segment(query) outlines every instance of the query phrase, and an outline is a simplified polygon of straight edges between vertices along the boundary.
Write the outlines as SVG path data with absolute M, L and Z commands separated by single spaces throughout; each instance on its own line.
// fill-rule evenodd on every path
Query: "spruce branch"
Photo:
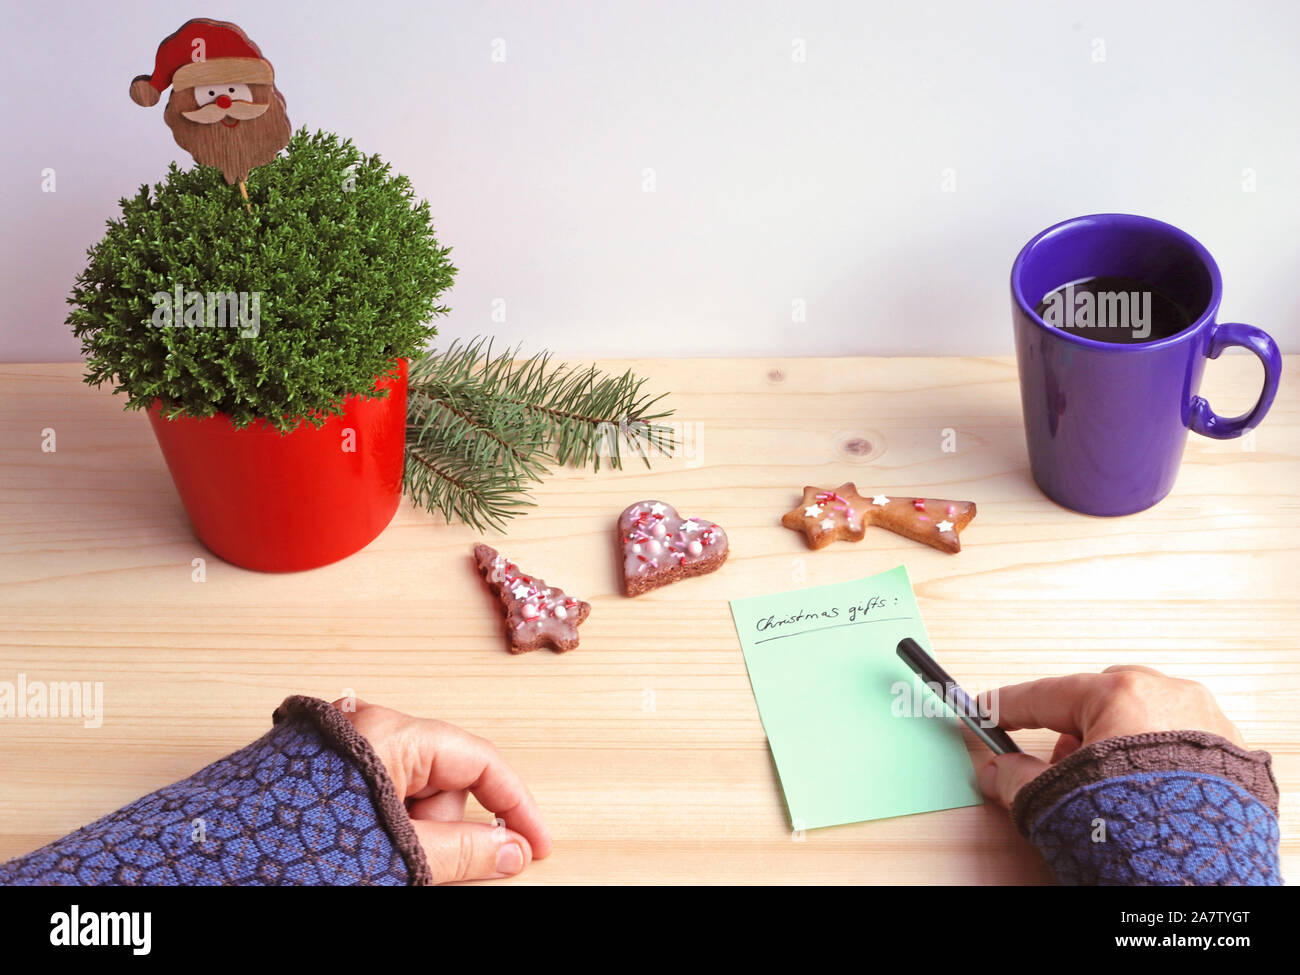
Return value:
M 408 389 L 408 443 L 414 437 L 416 443 L 424 446 L 439 445 L 439 450 L 453 453 L 469 464 L 484 468 L 498 468 L 520 481 L 538 481 L 546 473 L 541 458 L 544 448 L 544 431 L 521 416 L 515 416 L 479 396 L 468 396 L 464 390 L 449 389 L 437 390 L 427 387 L 420 389 Z
M 409 371 L 406 488 L 416 504 L 472 524 L 498 528 L 530 504 L 528 488 L 549 473 L 549 463 L 600 470 L 601 461 L 621 469 L 624 450 L 637 453 L 649 467 L 651 449 L 671 456 L 677 447 L 673 428 L 661 422 L 673 411 L 657 407 L 662 397 L 643 393 L 644 381 L 629 370 L 618 376 L 605 375 L 594 366 L 583 368 L 553 363 L 549 351 L 518 361 L 516 348 L 494 355 L 490 338 L 478 338 L 466 343 L 455 341 L 442 352 L 431 352 L 412 363 Z
M 411 366 L 410 389 L 440 399 L 488 402 L 496 408 L 515 407 L 522 415 L 540 420 L 547 451 L 558 464 L 599 469 L 603 455 L 611 467 L 621 468 L 624 446 L 637 451 L 649 467 L 648 447 L 671 456 L 677 446 L 672 428 L 657 422 L 671 416 L 672 410 L 653 411 L 664 395 L 651 397 L 642 392 L 645 381 L 628 370 L 620 376 L 607 376 L 594 366 L 584 368 L 552 363 L 552 354 L 544 351 L 524 360 L 516 360 L 517 348 L 493 356 L 491 339 L 481 337 L 463 344 L 457 339 L 443 352 L 431 354 Z
M 500 473 L 489 467 L 479 466 L 456 454 L 454 445 L 441 445 L 435 440 L 412 444 L 409 429 L 405 456 L 404 489 L 416 505 L 441 514 L 449 521 L 460 520 L 481 531 L 489 529 L 503 530 L 507 521 L 532 505 L 522 482 Z

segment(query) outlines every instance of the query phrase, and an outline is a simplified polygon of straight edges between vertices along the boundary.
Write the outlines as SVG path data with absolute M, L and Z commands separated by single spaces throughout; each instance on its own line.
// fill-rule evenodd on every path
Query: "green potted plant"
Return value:
M 402 496 L 407 407 L 407 363 L 437 331 L 432 320 L 448 311 L 438 298 L 453 282 L 455 270 L 435 235 L 427 201 L 417 201 L 407 179 L 335 135 L 298 130 L 282 154 L 251 171 L 247 206 L 216 167 L 171 168 L 163 181 L 121 201 L 121 213 L 94 247 L 73 291 L 68 322 L 83 344 L 89 384 L 112 383 L 131 409 L 146 411 L 196 534 L 214 553 L 236 564 L 265 571 L 299 570 L 332 562 L 363 547 L 388 525 Z

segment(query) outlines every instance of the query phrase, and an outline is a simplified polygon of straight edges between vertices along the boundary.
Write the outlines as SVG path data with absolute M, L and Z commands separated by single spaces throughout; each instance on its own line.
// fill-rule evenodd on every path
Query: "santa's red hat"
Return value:
M 153 74 L 137 76 L 131 83 L 130 96 L 134 102 L 145 107 L 157 104 L 163 91 L 171 84 L 180 89 L 215 83 L 274 84 L 272 65 L 262 57 L 259 48 L 233 23 L 197 18 L 189 21 L 159 44 Z

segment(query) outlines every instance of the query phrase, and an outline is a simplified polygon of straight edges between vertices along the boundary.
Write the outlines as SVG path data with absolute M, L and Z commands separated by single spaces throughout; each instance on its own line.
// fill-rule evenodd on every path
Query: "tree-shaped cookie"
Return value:
M 847 482 L 832 490 L 807 485 L 799 506 L 784 515 L 781 522 L 785 527 L 805 533 L 810 547 L 816 549 L 824 547 L 837 540 L 862 541 L 867 525 L 877 526 L 950 553 L 960 552 L 959 534 L 976 515 L 976 506 L 973 502 L 911 497 L 890 497 L 880 492 L 867 498 L 860 495 L 854 483 Z
M 474 557 L 477 568 L 503 605 L 510 653 L 518 654 L 546 647 L 562 653 L 577 647 L 579 642 L 578 627 L 589 615 L 591 607 L 588 603 L 569 597 L 559 588 L 547 586 L 544 581 L 523 572 L 512 562 L 487 545 L 477 544 L 474 549 Z

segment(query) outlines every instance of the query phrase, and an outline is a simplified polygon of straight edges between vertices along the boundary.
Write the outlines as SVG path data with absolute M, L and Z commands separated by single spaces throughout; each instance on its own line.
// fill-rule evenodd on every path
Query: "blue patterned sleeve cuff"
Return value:
M 1180 731 L 1108 739 L 1085 746 L 1034 780 L 1018 794 L 1011 813 L 1021 829 L 1040 850 L 1061 883 L 1119 885 L 1281 885 L 1278 850 L 1277 789 L 1267 752 L 1248 752 L 1219 737 L 1202 732 Z
M 374 750 L 341 714 L 323 700 L 291 696 L 275 711 L 273 729 L 254 743 L 210 765 L 186 779 L 144 797 L 32 853 L 0 865 L 0 883 L 8 885 L 259 885 L 401 885 L 430 883 L 430 871 L 404 807 Z

